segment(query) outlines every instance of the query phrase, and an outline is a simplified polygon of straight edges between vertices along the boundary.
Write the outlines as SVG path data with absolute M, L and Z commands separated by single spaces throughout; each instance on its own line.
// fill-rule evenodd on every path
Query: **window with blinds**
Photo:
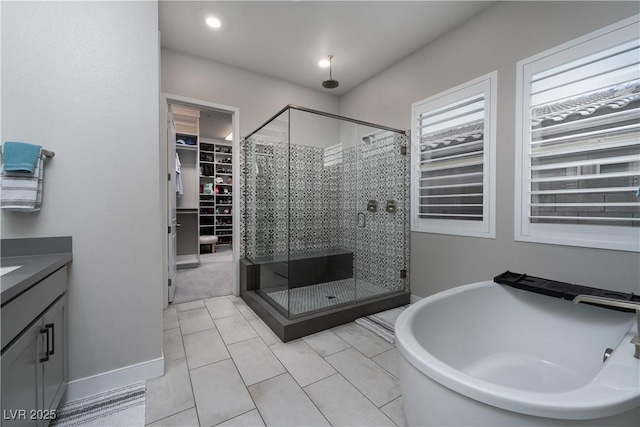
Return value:
M 599 36 L 583 40 L 570 47 L 521 65 L 523 116 L 520 149 L 522 165 L 518 179 L 521 183 L 520 230 L 520 237 L 537 241 L 614 249 L 637 250 L 640 246 L 640 104 L 640 43 L 637 24 L 605 32 Z
M 494 161 L 495 145 L 493 141 L 494 129 L 494 96 L 496 72 L 414 104 L 413 109 L 413 171 L 413 231 L 419 231 L 485 237 L 495 237 L 493 213 Z
M 343 153 L 343 148 L 341 143 L 325 148 L 323 153 L 324 165 L 326 167 L 342 163 Z

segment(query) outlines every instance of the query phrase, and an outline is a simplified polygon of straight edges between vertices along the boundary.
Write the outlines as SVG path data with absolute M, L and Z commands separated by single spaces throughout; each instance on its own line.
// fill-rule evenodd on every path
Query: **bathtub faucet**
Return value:
M 634 357 L 640 360 L 640 302 L 621 300 L 612 298 L 584 295 L 577 295 L 572 301 L 577 304 L 581 302 L 598 304 L 607 306 L 631 309 L 635 311 L 638 334 L 630 341 L 635 347 L 635 352 Z

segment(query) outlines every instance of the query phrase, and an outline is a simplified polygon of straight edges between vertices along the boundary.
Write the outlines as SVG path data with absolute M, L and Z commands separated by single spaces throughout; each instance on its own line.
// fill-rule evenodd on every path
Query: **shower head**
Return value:
M 335 88 L 339 86 L 339 82 L 337 80 L 331 79 L 329 79 L 322 82 L 322 86 L 326 88 L 331 89 Z
M 329 61 L 330 75 L 328 80 L 323 80 L 322 85 L 324 88 L 333 89 L 339 86 L 339 82 L 338 81 L 333 79 L 332 76 L 332 61 L 333 55 L 328 55 Z

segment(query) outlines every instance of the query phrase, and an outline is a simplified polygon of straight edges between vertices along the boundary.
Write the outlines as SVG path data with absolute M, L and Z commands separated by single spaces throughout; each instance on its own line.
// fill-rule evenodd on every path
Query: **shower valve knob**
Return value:
M 372 212 L 377 212 L 377 204 L 378 204 L 376 200 L 369 200 L 367 204 L 367 211 Z
M 397 210 L 397 201 L 395 200 L 387 200 L 386 203 L 386 211 L 390 213 L 395 213 Z

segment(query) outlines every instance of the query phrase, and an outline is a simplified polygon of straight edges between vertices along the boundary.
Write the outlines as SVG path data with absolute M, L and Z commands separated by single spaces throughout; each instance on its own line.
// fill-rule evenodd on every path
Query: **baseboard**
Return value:
M 410 297 L 410 304 L 412 304 L 421 300 L 422 298 L 423 297 L 419 297 L 413 294 L 411 294 Z
M 75 380 L 68 383 L 66 392 L 61 401 L 62 403 L 93 395 L 141 381 L 144 381 L 164 375 L 164 355 L 162 357 L 100 374 Z

